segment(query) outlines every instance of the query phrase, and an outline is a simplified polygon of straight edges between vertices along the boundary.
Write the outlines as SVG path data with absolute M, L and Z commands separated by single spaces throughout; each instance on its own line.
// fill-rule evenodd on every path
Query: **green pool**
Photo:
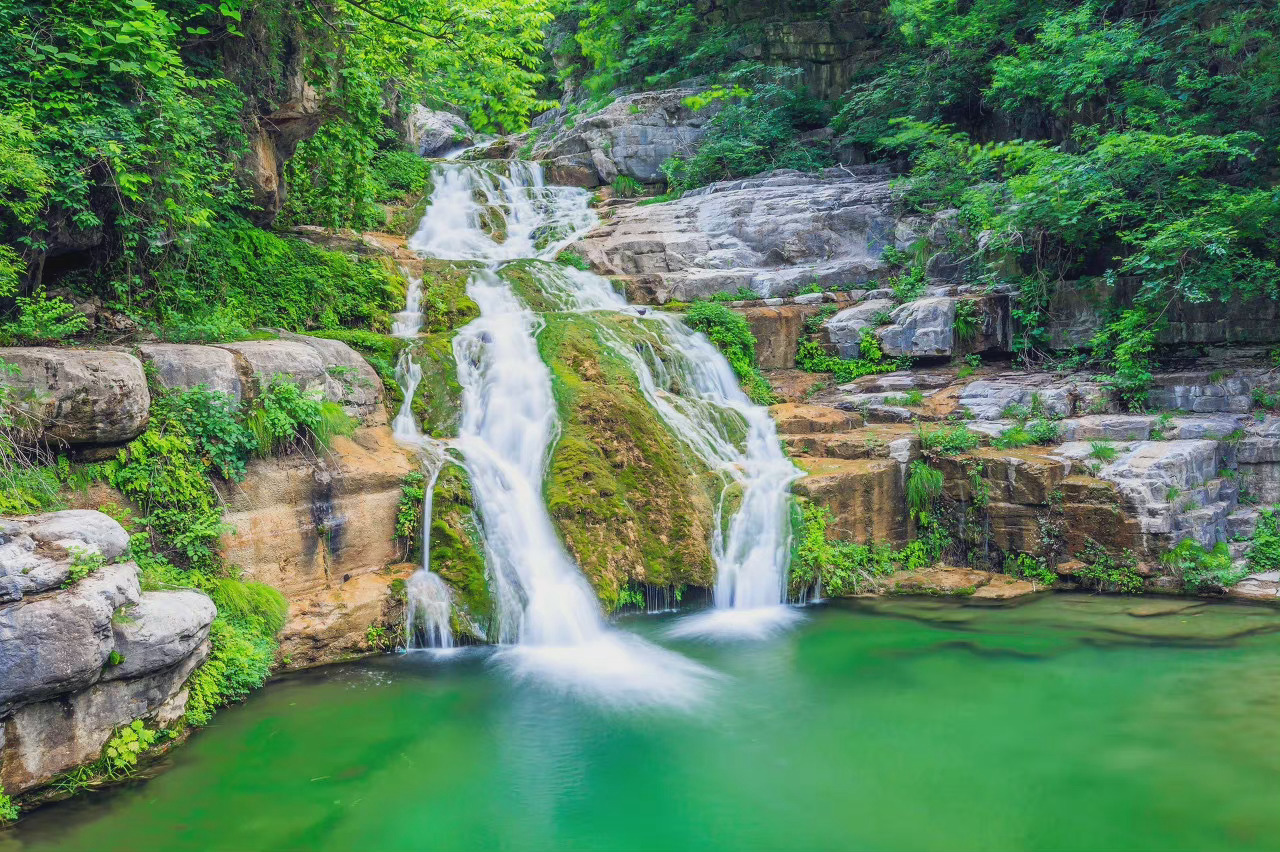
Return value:
M 276 682 L 174 752 L 158 777 L 38 811 L 0 837 L 0 850 L 611 850 L 1256 850 L 1280 848 L 1280 610 L 1272 607 L 1057 595 L 1001 607 L 926 600 L 859 602 L 813 608 L 793 630 L 761 643 L 710 645 L 660 639 L 668 619 L 638 618 L 622 622 L 720 673 L 702 704 L 686 710 L 604 707 L 513 681 L 478 649 L 444 660 L 414 654 L 324 669 Z

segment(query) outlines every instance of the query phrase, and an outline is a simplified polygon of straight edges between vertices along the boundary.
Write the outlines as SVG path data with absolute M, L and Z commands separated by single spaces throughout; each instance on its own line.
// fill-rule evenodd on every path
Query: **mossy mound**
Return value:
M 452 332 L 443 332 L 424 336 L 413 344 L 411 356 L 422 370 L 422 378 L 414 394 L 412 410 L 424 433 L 437 438 L 456 437 L 461 414 L 461 387 L 457 378 L 456 364 L 452 348 Z
M 456 330 L 479 316 L 479 308 L 466 292 L 467 285 L 472 273 L 483 265 L 477 263 L 431 259 L 423 259 L 420 264 L 423 290 L 422 309 L 425 314 L 423 332 L 429 334 Z
M 570 551 L 608 609 L 618 608 L 621 589 L 630 584 L 709 587 L 715 580 L 710 547 L 713 523 L 714 478 L 680 443 L 645 400 L 627 363 L 601 344 L 596 333 L 597 323 L 606 323 L 626 340 L 632 337 L 634 319 L 612 316 L 566 314 L 548 314 L 538 343 L 544 360 L 550 367 L 563 431 L 551 455 L 546 486 L 547 505 Z
M 456 608 L 452 625 L 455 635 L 468 635 L 483 642 L 493 622 L 494 603 L 490 594 L 483 549 L 468 476 L 460 465 L 448 463 L 440 473 L 433 493 L 430 538 L 430 568 L 453 589 Z

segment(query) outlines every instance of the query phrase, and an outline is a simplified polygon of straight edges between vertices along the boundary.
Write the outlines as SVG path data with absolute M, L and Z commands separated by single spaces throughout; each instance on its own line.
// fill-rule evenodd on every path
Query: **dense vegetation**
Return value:
M 1019 348 L 1031 362 L 1053 357 L 1045 321 L 1057 290 L 1100 282 L 1114 298 L 1111 321 L 1093 341 L 1092 354 L 1124 403 L 1141 408 L 1162 324 L 1175 304 L 1280 296 L 1280 195 L 1275 191 L 1280 131 L 1280 8 L 1267 0 L 1021 1 L 892 0 L 887 3 L 714 4 L 714 15 L 693 0 L 580 0 L 559 19 L 576 27 L 576 39 L 555 42 L 564 79 L 578 73 L 592 93 L 621 86 L 657 88 L 698 74 L 717 82 L 730 105 L 714 119 L 712 132 L 694 156 L 667 164 L 674 189 L 780 166 L 816 167 L 826 163 L 824 150 L 797 145 L 794 137 L 830 109 L 836 136 L 876 159 L 906 161 L 911 173 L 900 183 L 905 207 L 922 212 L 959 209 L 953 252 L 968 259 L 971 278 L 1018 291 Z M 809 104 L 798 79 L 783 72 L 769 75 L 743 58 L 761 39 L 759 11 L 789 19 L 864 12 L 882 20 L 877 52 L 857 65 L 854 85 L 831 105 Z
M 331 0 L 309 3 L 174 0 L 69 0 L 0 4 L 0 323 L 12 341 L 62 337 L 84 330 L 57 326 L 73 311 L 44 285 L 68 287 L 74 296 L 92 296 L 146 324 L 194 324 L 223 337 L 239 327 L 271 322 L 295 328 L 366 322 L 386 311 L 375 269 L 339 269 L 303 247 L 247 232 L 248 224 L 272 219 L 248 166 L 273 144 L 287 157 L 285 222 L 366 226 L 385 218 L 376 202 L 425 187 L 420 164 L 396 156 L 400 111 L 414 102 L 453 109 L 479 129 L 518 129 L 541 104 L 536 91 L 546 4 L 491 0 Z M 301 316 L 298 301 L 322 302 L 316 290 L 338 301 L 327 314 Z

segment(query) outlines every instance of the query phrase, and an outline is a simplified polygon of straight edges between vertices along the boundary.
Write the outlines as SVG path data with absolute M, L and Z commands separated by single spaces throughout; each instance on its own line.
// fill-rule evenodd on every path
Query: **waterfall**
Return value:
M 455 646 L 450 621 L 452 601 L 447 584 L 430 570 L 430 535 L 432 512 L 432 496 L 437 478 L 447 459 L 443 444 L 423 435 L 412 412 L 412 401 L 422 377 L 421 367 L 412 357 L 411 346 L 406 346 L 399 356 L 395 370 L 395 377 L 403 397 L 399 410 L 392 423 L 395 440 L 419 450 L 424 469 L 424 495 L 422 521 L 422 564 L 406 582 L 405 648 L 410 649 L 432 648 L 447 649 Z M 408 282 L 405 310 L 394 315 L 392 329 L 393 337 L 411 341 L 417 338 L 423 323 L 421 307 L 422 279 L 406 275 Z
M 672 431 L 712 470 L 721 474 L 732 488 L 725 487 L 717 506 L 716 529 L 724 532 L 711 542 L 717 570 L 714 610 L 684 620 L 670 631 L 671 635 L 761 637 L 781 628 L 798 616 L 794 609 L 783 607 L 790 542 L 790 485 L 801 473 L 783 453 L 773 420 L 765 408 L 751 403 L 742 391 L 729 363 L 708 339 L 669 314 L 629 306 L 606 279 L 592 273 L 546 263 L 534 271 L 549 300 L 564 310 L 629 312 L 637 317 L 648 336 L 643 346 L 624 340 L 607 325 L 597 324 L 596 334 L 609 349 L 629 363 L 647 400 Z M 732 493 L 741 497 L 741 503 L 726 516 L 726 498 Z

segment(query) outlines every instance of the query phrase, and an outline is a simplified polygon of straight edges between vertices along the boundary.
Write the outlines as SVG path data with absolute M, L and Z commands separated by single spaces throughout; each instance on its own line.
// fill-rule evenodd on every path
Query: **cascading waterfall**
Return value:
M 711 542 L 717 569 L 714 610 L 685 619 L 670 631 L 671 635 L 760 637 L 774 631 L 798 617 L 795 610 L 783 606 L 789 550 L 789 488 L 800 472 L 783 453 L 775 425 L 765 408 L 751 403 L 742 391 L 731 367 L 711 342 L 669 314 L 630 307 L 605 278 L 592 273 L 545 263 L 534 270 L 541 286 L 556 306 L 565 310 L 628 312 L 640 317 L 643 345 L 624 339 L 606 324 L 597 324 L 597 337 L 630 364 L 644 395 L 667 425 L 709 468 L 723 475 L 728 483 L 717 506 L 716 529 L 724 531 Z M 726 519 L 726 502 L 731 494 L 741 499 Z
M 445 446 L 422 433 L 412 412 L 412 400 L 422 377 L 421 368 L 412 357 L 410 347 L 405 347 L 397 361 L 395 376 L 403 397 L 400 408 L 392 424 L 394 437 L 400 442 L 418 449 L 424 468 L 425 489 L 422 519 L 422 566 L 414 572 L 406 583 L 405 648 L 410 649 L 449 649 L 455 645 L 450 622 L 452 601 L 447 584 L 429 568 L 432 497 L 436 480 L 446 460 Z M 393 316 L 392 336 L 410 341 L 416 338 L 423 324 L 421 308 L 422 279 L 406 275 L 409 283 L 405 309 Z
M 585 191 L 545 185 L 538 164 L 516 162 L 436 165 L 431 205 L 408 245 L 415 251 L 440 259 L 480 261 L 489 265 L 473 274 L 467 288 L 481 315 L 457 333 L 453 346 L 463 398 L 462 424 L 454 446 L 462 453 L 480 518 L 501 643 L 514 643 L 498 655 L 519 675 L 539 676 L 564 688 L 585 689 L 612 700 L 687 701 L 694 695 L 701 669 L 683 658 L 606 627 L 595 595 L 562 544 L 544 503 L 542 484 L 559 425 L 550 374 L 536 347 L 542 319 L 522 303 L 498 272 L 501 263 L 524 259 L 548 260 L 597 222 Z M 798 473 L 783 454 L 768 413 L 745 398 L 726 360 L 710 342 L 671 317 L 628 306 L 603 277 L 542 262 L 532 266 L 547 295 L 563 310 L 625 312 L 640 319 L 646 339 L 645 354 L 601 325 L 601 339 L 632 364 L 647 399 L 683 441 L 729 484 L 719 507 L 721 536 L 712 544 L 718 570 L 715 618 L 701 617 L 682 626 L 681 634 L 757 634 L 794 616 L 782 605 L 788 540 L 788 488 Z M 727 495 L 732 488 L 739 505 L 730 511 Z

